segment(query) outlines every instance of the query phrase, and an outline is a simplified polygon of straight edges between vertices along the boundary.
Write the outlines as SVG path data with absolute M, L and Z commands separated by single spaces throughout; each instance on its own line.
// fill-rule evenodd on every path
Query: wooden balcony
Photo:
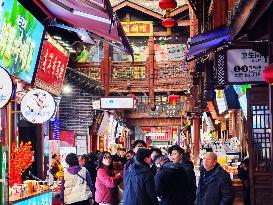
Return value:
M 149 80 L 154 78 L 154 92 L 162 92 L 183 91 L 184 89 L 188 89 L 188 87 L 191 82 L 191 78 L 190 73 L 187 66 L 183 62 L 179 61 L 164 61 L 162 62 L 155 62 L 154 70 L 154 74 L 150 75 L 147 68 L 148 67 L 147 62 L 135 62 L 132 66 L 132 62 L 111 62 L 110 65 L 109 74 L 103 74 L 102 70 L 102 66 L 98 64 L 90 63 L 77 63 L 76 69 L 81 72 L 90 77 L 91 79 L 100 80 L 102 86 L 106 86 L 102 81 L 102 79 L 109 78 L 109 89 L 110 93 L 134 93 L 149 92 Z

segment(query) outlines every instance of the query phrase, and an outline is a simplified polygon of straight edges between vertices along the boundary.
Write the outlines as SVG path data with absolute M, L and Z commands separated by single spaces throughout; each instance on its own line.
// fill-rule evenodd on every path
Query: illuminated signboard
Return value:
M 12 95 L 12 80 L 10 76 L 5 69 L 4 69 L 0 67 L 0 109 L 4 107 L 9 101 Z
M 1 16 L 0 21 L 0 65 L 7 70 L 10 74 L 19 78 L 27 82 L 27 83 L 31 83 L 33 76 L 40 45 L 43 34 L 44 27 L 39 21 L 16 0 L 4 0 L 0 13 Z
M 255 51 L 251 49 L 232 49 L 227 51 L 227 74 L 228 82 L 233 83 L 239 84 L 249 82 L 264 82 L 264 80 L 262 76 L 263 69 L 268 65 L 268 60 L 258 52 Z
M 134 98 L 132 97 L 105 97 L 100 99 L 101 103 L 101 109 L 133 109 L 134 107 Z
M 227 110 L 228 109 L 227 106 L 225 98 L 225 95 L 223 90 L 215 90 L 216 94 L 216 101 L 219 113 L 220 114 L 221 114 Z
M 49 120 L 54 115 L 56 107 L 54 99 L 49 93 L 43 90 L 39 89 L 34 89 L 36 90 L 29 91 L 23 98 L 21 104 L 21 110 L 22 114 L 29 122 L 36 123 L 43 123 Z
M 59 96 L 61 95 L 62 87 L 66 71 L 67 66 L 69 59 L 69 53 L 58 43 L 48 34 L 46 34 L 45 37 L 47 40 L 44 41 L 42 48 L 42 50 L 38 67 L 35 79 L 35 84 L 36 86 L 48 91 L 53 94 Z
M 121 22 L 121 26 L 122 25 L 125 32 L 127 36 L 152 36 L 153 34 L 153 22 L 151 21 L 135 21 L 131 22 Z

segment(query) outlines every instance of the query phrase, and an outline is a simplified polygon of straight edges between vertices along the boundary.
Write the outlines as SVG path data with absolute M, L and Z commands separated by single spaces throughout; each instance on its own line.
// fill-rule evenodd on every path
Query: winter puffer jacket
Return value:
M 176 164 L 171 163 L 173 162 L 166 162 L 160 169 L 155 176 L 155 187 L 157 195 L 161 198 L 161 205 L 186 205 L 188 204 L 187 199 L 187 189 L 188 191 L 187 179 L 185 171 L 182 165 Z
M 115 205 L 119 203 L 118 200 L 118 186 L 122 180 L 122 176 L 118 175 L 119 176 L 115 176 L 114 171 L 109 169 L 107 166 L 102 166 L 104 167 L 99 168 L 97 172 L 97 176 L 95 185 L 96 189 L 95 196 L 95 201 L 99 203 L 109 203 Z
M 217 164 L 213 171 L 209 176 L 205 177 L 206 173 L 205 169 L 202 166 L 201 171 L 201 173 L 198 187 L 197 191 L 197 195 L 195 204 L 198 205 L 232 205 L 234 200 L 234 194 L 232 185 L 230 177 L 228 173 L 218 164 Z
M 124 192 L 124 204 L 127 205 L 158 205 L 158 201 L 155 192 L 154 185 L 154 181 L 152 172 L 148 164 L 135 161 L 128 169 L 125 175 L 124 182 L 125 187 Z

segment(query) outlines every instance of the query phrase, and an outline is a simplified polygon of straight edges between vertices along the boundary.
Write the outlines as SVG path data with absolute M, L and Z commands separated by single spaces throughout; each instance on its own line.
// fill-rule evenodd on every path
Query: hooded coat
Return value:
M 185 171 L 181 164 L 175 164 L 171 162 L 166 162 L 160 169 L 155 176 L 155 187 L 157 195 L 161 198 L 161 201 L 160 205 L 187 205 L 187 179 Z
M 125 186 L 124 195 L 124 204 L 129 205 L 158 205 L 158 202 L 155 191 L 153 175 L 151 170 L 148 164 L 135 161 L 128 169 L 125 176 L 124 182 Z
M 198 205 L 232 205 L 234 200 L 234 194 L 230 176 L 218 163 L 212 171 L 206 172 L 203 166 L 201 169 L 201 171 L 199 183 L 197 191 L 197 195 L 195 204 Z
M 86 176 L 82 176 L 84 177 L 86 181 L 88 186 L 90 189 L 92 193 L 92 196 L 94 196 L 94 187 L 89 173 L 88 172 L 87 170 L 86 172 Z M 80 165 L 76 165 L 76 166 L 69 167 L 65 170 L 69 173 L 73 175 L 74 175 L 78 174 L 81 169 L 83 169 Z M 64 196 L 65 184 L 65 180 L 63 175 L 61 182 L 61 191 L 60 198 L 63 202 L 64 200 Z

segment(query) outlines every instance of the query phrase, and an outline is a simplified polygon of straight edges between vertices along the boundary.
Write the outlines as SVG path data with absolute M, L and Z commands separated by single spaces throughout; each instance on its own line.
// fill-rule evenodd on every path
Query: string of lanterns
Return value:
M 167 35 L 171 35 L 172 31 L 171 33 L 172 26 L 173 28 L 176 24 L 176 21 L 172 18 L 170 16 L 170 12 L 171 10 L 176 8 L 177 6 L 177 2 L 174 0 L 160 0 L 159 2 L 159 6 L 161 9 L 166 10 L 166 14 L 165 18 L 162 22 L 162 25 L 167 28 Z

